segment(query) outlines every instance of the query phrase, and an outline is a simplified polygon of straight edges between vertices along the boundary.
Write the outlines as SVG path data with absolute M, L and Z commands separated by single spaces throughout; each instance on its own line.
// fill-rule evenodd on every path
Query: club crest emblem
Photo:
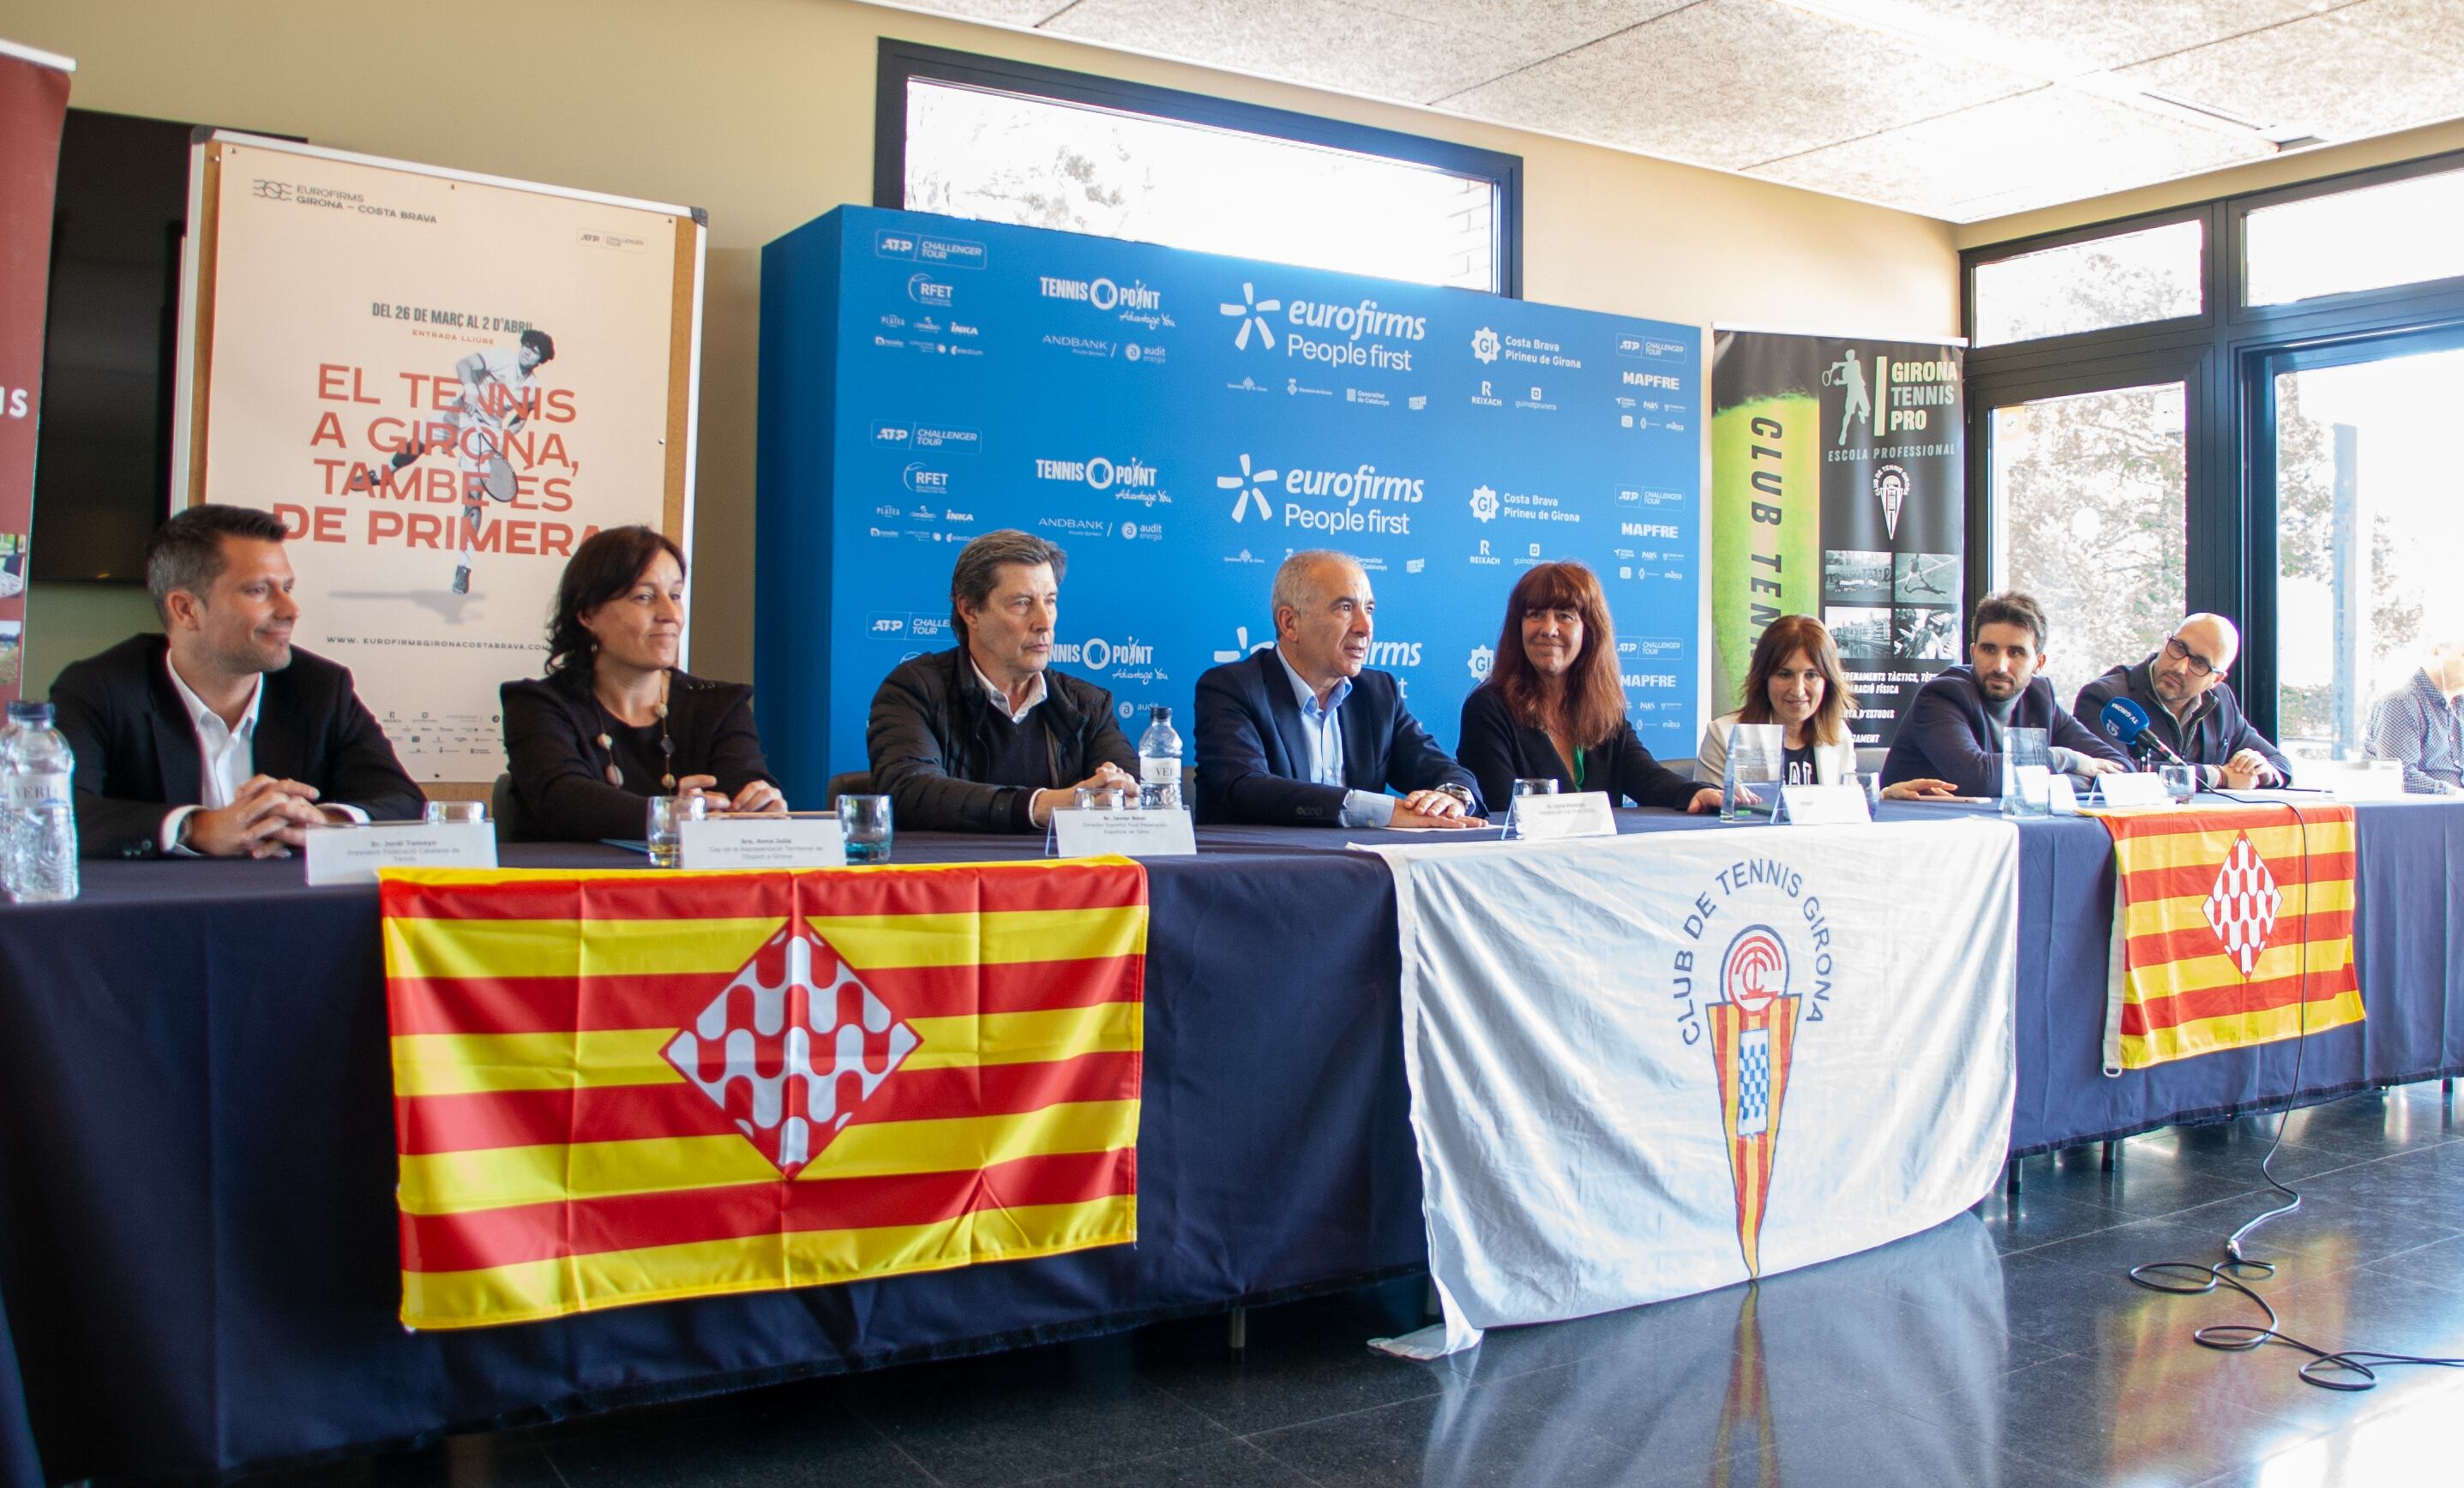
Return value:
M 1734 1189 L 1739 1243 L 1749 1275 L 1760 1275 L 1759 1239 L 1771 1185 L 1801 997 L 1790 992 L 1790 956 L 1785 943 L 1771 926 L 1757 924 L 1742 929 L 1731 941 L 1719 967 L 1719 1000 L 1705 1003 L 1702 1009 L 1716 1070 L 1728 1156 Z

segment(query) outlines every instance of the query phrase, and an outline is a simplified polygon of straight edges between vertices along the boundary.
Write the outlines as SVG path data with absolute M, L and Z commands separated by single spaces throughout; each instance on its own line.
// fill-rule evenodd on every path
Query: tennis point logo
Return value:
M 825 942 L 804 930 L 783 930 L 772 936 L 684 1030 L 678 1030 L 663 1050 L 667 1061 L 708 1100 L 785 1176 L 792 1177 L 830 1144 L 922 1042 L 913 1028 L 895 1015 Z
M 1084 303 L 1098 311 L 1125 310 L 1142 313 L 1155 313 L 1161 310 L 1160 292 L 1135 279 L 1126 286 L 1107 277 L 1083 280 L 1039 275 L 1042 297 Z
M 1274 502 L 1266 493 L 1279 488 L 1285 496 L 1282 524 L 1334 534 L 1360 533 L 1402 536 L 1410 533 L 1410 513 L 1386 511 L 1386 506 L 1419 504 L 1426 497 L 1423 478 L 1382 473 L 1375 465 L 1363 464 L 1350 470 L 1293 467 L 1282 470 L 1257 468 L 1250 453 L 1238 455 L 1238 471 L 1217 476 L 1218 490 L 1235 493 L 1231 517 L 1237 522 L 1245 521 L 1253 506 L 1261 521 L 1273 522 L 1277 516 Z
M 1085 485 L 1100 492 L 1120 488 L 1126 490 L 1148 490 L 1156 486 L 1158 477 L 1155 469 L 1133 457 L 1118 461 L 1098 455 L 1084 460 L 1037 458 L 1034 462 L 1037 479 Z
M 1388 345 L 1389 341 L 1421 341 L 1427 335 L 1426 317 L 1383 309 L 1376 299 L 1365 299 L 1353 304 L 1333 304 L 1305 299 L 1259 298 L 1253 282 L 1243 282 L 1240 302 L 1223 301 L 1219 313 L 1239 322 L 1234 339 L 1236 349 L 1247 351 L 1254 334 L 1262 350 L 1275 350 L 1279 343 L 1275 327 L 1278 311 L 1283 324 L 1282 348 L 1286 356 L 1335 367 L 1353 366 L 1403 372 L 1413 371 L 1414 347 Z
M 1052 661 L 1085 667 L 1096 671 L 1104 671 L 1115 666 L 1140 667 L 1153 665 L 1155 647 L 1132 636 L 1120 641 L 1093 638 L 1078 643 L 1055 643 L 1052 647 Z

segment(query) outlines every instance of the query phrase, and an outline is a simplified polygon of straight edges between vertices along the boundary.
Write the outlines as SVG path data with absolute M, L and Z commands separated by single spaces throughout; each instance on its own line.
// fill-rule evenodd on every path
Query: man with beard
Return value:
M 58 726 L 75 754 L 75 804 L 81 854 L 90 857 L 270 857 L 301 847 L 306 828 L 378 818 L 417 819 L 425 801 L 373 716 L 357 697 L 348 669 L 290 645 L 297 615 L 282 521 L 268 513 L 210 503 L 187 509 L 166 522 L 148 542 L 144 572 L 165 633 L 138 636 L 64 669 L 50 690 Z
M 2057 702 L 2049 680 L 2038 674 L 2044 662 L 2047 626 L 2040 605 L 2024 592 L 2003 591 L 1983 598 L 1970 619 L 1970 664 L 1947 667 L 1916 692 L 1883 766 L 1883 785 L 1928 777 L 1951 781 L 1963 796 L 1996 797 L 2002 790 L 2001 768 L 2007 732 L 2013 727 L 2047 730 L 2054 770 L 2083 777 L 2128 770 L 2128 760 L 2115 746 L 2082 725 Z
M 2150 717 L 2146 735 L 2160 741 L 2182 761 L 2198 767 L 2202 788 L 2238 790 L 2287 784 L 2291 767 L 2279 749 L 2248 723 L 2232 689 L 2223 687 L 2241 644 L 2237 629 L 2221 615 L 2199 613 L 2189 616 L 2158 650 L 2138 664 L 2115 667 L 2080 689 L 2074 703 L 2075 715 L 2095 730 L 2107 704 L 2123 696 L 2132 699 Z

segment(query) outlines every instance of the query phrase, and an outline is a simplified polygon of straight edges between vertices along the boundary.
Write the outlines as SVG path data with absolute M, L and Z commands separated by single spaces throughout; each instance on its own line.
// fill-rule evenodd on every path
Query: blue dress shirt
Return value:
M 1313 689 L 1282 656 L 1278 646 L 1276 654 L 1293 689 L 1309 755 L 1310 781 L 1319 784 L 1345 786 L 1343 739 L 1340 709 L 1353 687 L 1349 677 L 1338 680 L 1322 707 Z M 1385 794 L 1348 789 L 1338 821 L 1344 827 L 1385 827 L 1391 822 L 1397 799 Z

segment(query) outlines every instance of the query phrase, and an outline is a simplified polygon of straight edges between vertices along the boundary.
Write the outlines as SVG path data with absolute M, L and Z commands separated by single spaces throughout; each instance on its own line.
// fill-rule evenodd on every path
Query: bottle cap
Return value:
M 1171 711 L 1169 707 L 1164 705 L 1150 705 L 1150 712 L 1151 720 L 1155 722 L 1169 722 Z

